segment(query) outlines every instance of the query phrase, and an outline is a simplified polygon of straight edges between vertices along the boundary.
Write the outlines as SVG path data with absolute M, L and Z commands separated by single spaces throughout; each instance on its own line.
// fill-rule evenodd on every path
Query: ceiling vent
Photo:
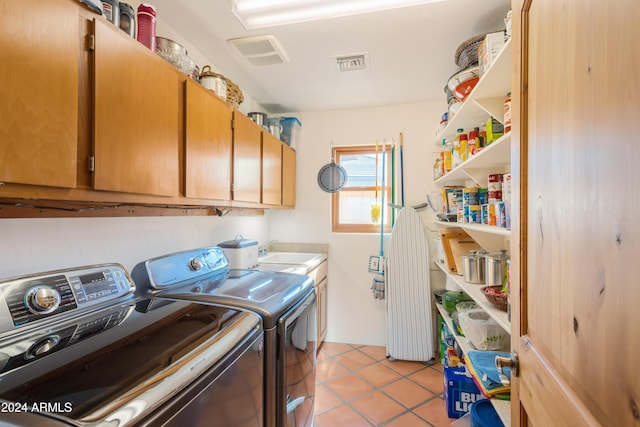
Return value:
M 336 57 L 337 64 L 340 71 L 349 71 L 366 69 L 368 66 L 368 57 L 367 53 L 361 53 L 355 54 L 347 55 Z
M 238 53 L 244 57 L 251 63 L 258 66 L 278 64 L 288 62 L 288 58 L 282 49 L 274 36 L 269 35 L 267 36 L 260 36 L 240 38 L 231 39 L 227 41 Z

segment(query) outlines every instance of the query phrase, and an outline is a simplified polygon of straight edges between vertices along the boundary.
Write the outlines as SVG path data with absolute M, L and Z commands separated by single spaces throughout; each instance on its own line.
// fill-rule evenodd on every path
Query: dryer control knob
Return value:
M 37 286 L 28 290 L 25 296 L 25 303 L 30 311 L 36 314 L 46 314 L 55 311 L 59 306 L 61 299 L 59 292 L 55 289 L 47 286 Z
M 189 262 L 189 268 L 193 271 L 197 271 L 201 270 L 203 266 L 202 261 L 198 258 L 192 258 Z

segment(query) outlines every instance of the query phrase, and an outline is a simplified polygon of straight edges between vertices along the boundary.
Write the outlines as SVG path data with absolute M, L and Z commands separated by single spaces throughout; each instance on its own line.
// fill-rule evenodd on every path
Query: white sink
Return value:
M 276 263 L 268 264 L 264 263 L 259 265 L 254 268 L 259 271 L 266 271 L 285 272 L 305 275 L 307 272 L 307 268 L 305 265 L 293 264 L 284 264 Z
M 319 263 L 323 259 L 323 254 L 315 253 L 285 252 L 270 252 L 263 256 L 258 258 L 258 264 L 289 264 L 311 266 Z

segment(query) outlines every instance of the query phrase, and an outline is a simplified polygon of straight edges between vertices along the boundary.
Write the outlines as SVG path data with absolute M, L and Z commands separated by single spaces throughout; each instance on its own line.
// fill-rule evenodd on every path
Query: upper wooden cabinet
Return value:
M 80 2 L 65 0 L 0 0 L 0 23 L 0 48 L 4 62 L 0 72 L 0 197 L 7 199 L 38 199 L 58 203 L 132 203 L 167 206 L 207 206 L 216 205 L 245 208 L 278 207 L 295 205 L 295 191 L 287 183 L 295 181 L 295 153 L 282 154 L 283 144 L 267 133 L 264 162 L 262 140 L 264 129 L 214 95 Z M 283 182 L 283 173 L 294 178 Z
M 234 201 L 261 203 L 261 140 L 262 132 L 260 127 L 256 125 L 253 121 L 238 111 L 234 111 L 233 116 L 233 198 Z
M 1 0 L 0 5 L 0 48 L 3 64 L 0 68 L 0 159 L 0 181 L 16 183 L 72 188 L 76 186 L 77 174 L 79 56 L 81 35 L 78 7 L 71 7 L 66 1 L 34 0 L 26 2 L 21 0 Z
M 296 153 L 294 149 L 287 145 L 283 144 L 282 149 L 282 205 L 288 207 L 295 207 L 296 201 Z
M 231 107 L 212 92 L 204 89 L 195 81 L 188 79 L 186 83 L 185 146 L 186 167 L 185 172 L 185 193 L 187 197 L 224 200 L 231 200 L 231 176 L 232 132 L 231 127 L 232 111 Z
M 95 160 L 94 189 L 177 197 L 180 185 L 180 154 L 179 149 L 181 141 L 181 79 L 179 74 L 151 52 L 106 21 L 95 18 L 94 84 L 94 150 Z
M 262 203 L 272 205 L 282 205 L 282 153 L 283 143 L 268 132 L 263 131 L 262 160 Z

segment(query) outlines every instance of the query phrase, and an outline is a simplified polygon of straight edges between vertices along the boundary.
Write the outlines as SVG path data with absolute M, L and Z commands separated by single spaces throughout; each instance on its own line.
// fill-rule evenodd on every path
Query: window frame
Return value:
M 332 206 L 331 208 L 332 216 L 331 220 L 332 232 L 341 233 L 380 233 L 380 224 L 340 224 L 340 193 L 352 191 L 370 191 L 373 199 L 375 192 L 375 186 L 368 186 L 348 187 L 346 185 L 338 192 L 332 193 L 331 202 Z M 379 185 L 379 191 L 384 191 L 384 200 L 385 210 L 384 215 L 385 223 L 383 229 L 383 233 L 390 233 L 392 228 L 391 223 L 392 208 L 389 207 L 391 191 L 391 148 L 388 144 L 384 151 L 386 152 L 385 165 L 385 186 L 381 187 L 381 178 Z M 332 147 L 332 157 L 338 165 L 342 156 L 350 156 L 358 154 L 375 154 L 375 145 L 359 145 L 355 146 L 348 146 Z M 378 154 L 381 162 L 383 149 L 382 145 L 378 145 Z

